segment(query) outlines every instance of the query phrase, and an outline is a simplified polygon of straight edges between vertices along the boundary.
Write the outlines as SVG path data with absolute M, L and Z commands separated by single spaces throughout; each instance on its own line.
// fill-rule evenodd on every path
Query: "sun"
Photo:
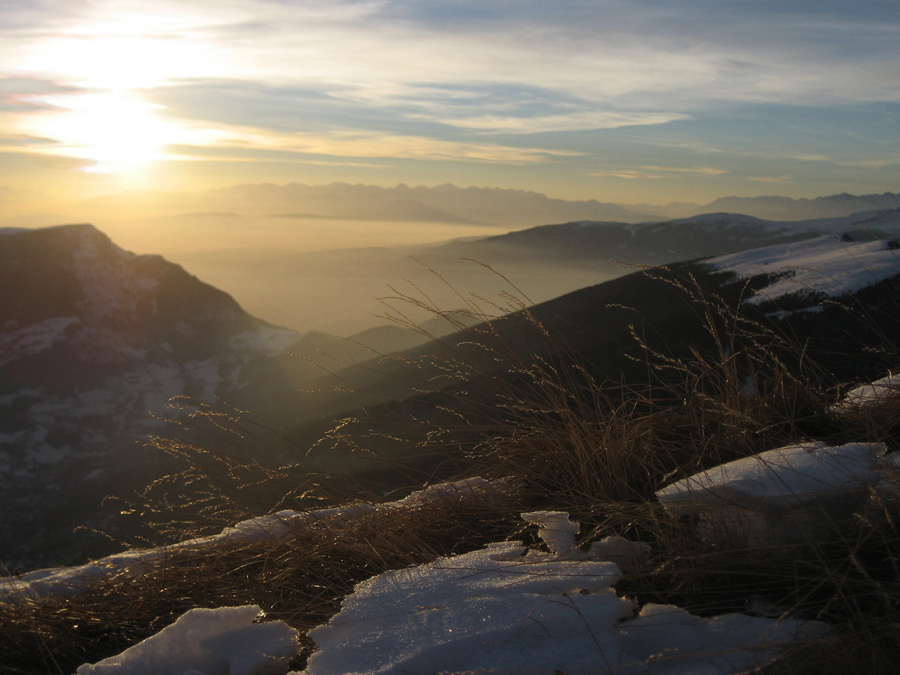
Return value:
M 87 172 L 116 174 L 130 172 L 156 160 L 177 158 L 165 151 L 168 145 L 188 145 L 199 140 L 196 125 L 165 114 L 165 108 L 153 102 L 156 90 L 180 79 L 220 75 L 225 60 L 204 46 L 203 41 L 174 38 L 181 29 L 191 24 L 191 17 L 169 16 L 161 14 L 117 13 L 111 10 L 108 14 L 36 42 L 23 54 L 20 71 L 37 79 L 52 82 L 60 88 L 56 93 L 22 97 L 35 108 L 20 117 L 19 127 L 24 136 L 39 140 L 33 151 L 83 160 L 80 167 Z
M 125 90 L 61 97 L 57 100 L 47 100 L 55 109 L 33 119 L 30 131 L 35 136 L 53 141 L 53 153 L 85 160 L 84 171 L 97 173 L 124 173 L 165 157 L 164 149 L 166 145 L 177 142 L 182 133 L 176 126 L 166 121 L 160 114 L 161 107 L 144 101 L 137 93 Z

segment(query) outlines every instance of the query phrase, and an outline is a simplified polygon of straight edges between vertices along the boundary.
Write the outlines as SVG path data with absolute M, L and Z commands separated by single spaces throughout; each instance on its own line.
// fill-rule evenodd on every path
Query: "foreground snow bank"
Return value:
M 262 610 L 256 605 L 213 609 L 194 609 L 187 612 L 165 629 L 122 653 L 93 665 L 86 664 L 78 668 L 77 675 L 277 675 L 288 670 L 290 659 L 297 655 L 299 648 L 296 630 L 281 622 L 255 623 Z
M 153 566 L 173 557 L 222 545 L 235 544 L 248 544 L 289 536 L 310 527 L 338 528 L 350 520 L 370 513 L 414 510 L 430 505 L 456 502 L 467 499 L 478 500 L 505 488 L 502 481 L 488 481 L 478 477 L 449 483 L 440 483 L 412 493 L 403 499 L 378 505 L 365 502 L 333 508 L 299 512 L 288 510 L 243 521 L 232 527 L 225 528 L 220 534 L 192 539 L 173 545 L 159 548 L 130 550 L 103 558 L 81 566 L 37 570 L 14 577 L 0 578 L 0 601 L 29 596 L 34 597 L 51 594 L 63 595 L 81 592 L 92 583 L 124 574 L 136 576 L 147 571 Z
M 734 614 L 702 620 L 675 606 L 647 605 L 636 616 L 633 601 L 617 596 L 612 586 L 622 576 L 616 564 L 568 548 L 578 524 L 565 522 L 561 514 L 551 511 L 543 521 L 540 513 L 526 514 L 526 519 L 540 525 L 549 547 L 562 554 L 526 553 L 519 542 L 494 543 L 478 551 L 380 575 L 358 585 L 329 624 L 310 632 L 319 647 L 302 675 L 397 674 L 446 672 L 545 673 L 732 673 L 759 666 L 777 654 L 779 649 L 799 636 L 821 634 L 827 629 L 823 624 L 759 618 Z
M 761 546 L 816 542 L 853 521 L 853 515 L 866 501 L 872 487 L 878 483 L 889 464 L 884 458 L 885 448 L 882 444 L 857 443 L 834 447 L 817 442 L 782 447 L 721 465 L 678 481 L 658 491 L 656 495 L 668 512 L 675 516 L 700 515 L 700 534 L 710 542 L 746 546 Z

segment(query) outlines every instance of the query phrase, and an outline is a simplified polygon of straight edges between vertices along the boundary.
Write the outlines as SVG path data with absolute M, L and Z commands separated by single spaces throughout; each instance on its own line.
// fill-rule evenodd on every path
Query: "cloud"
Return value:
M 9 111 L 22 113 L 27 112 L 52 109 L 54 106 L 46 102 L 45 97 L 53 95 L 75 93 L 77 89 L 60 85 L 54 82 L 40 79 L 19 78 L 0 79 L 0 112 Z
M 700 169 L 758 178 L 792 176 L 839 167 L 862 172 L 894 165 L 898 153 L 896 104 L 900 103 L 900 3 L 832 0 L 796 3 L 768 0 L 567 0 L 558 4 L 535 0 L 206 0 L 8 0 L 0 6 L 0 78 L 17 92 L 0 89 L 0 136 L 16 137 L 22 117 L 43 114 L 53 98 L 126 90 L 153 107 L 155 114 L 186 135 L 170 142 L 171 156 L 208 157 L 219 147 L 221 160 L 248 162 L 255 156 L 271 161 L 381 164 L 393 159 L 518 165 L 563 164 L 580 177 L 593 165 L 618 178 L 647 179 L 718 175 Z M 879 105 L 888 106 L 881 121 L 866 129 Z M 799 156 L 833 158 L 806 161 L 807 169 L 797 169 Z M 766 163 L 774 159 L 786 160 L 788 167 Z
M 530 164 L 541 163 L 556 158 L 576 157 L 584 154 L 571 151 L 483 143 L 448 141 L 423 137 L 349 131 L 279 134 L 252 128 L 231 127 L 222 125 L 213 130 L 207 130 L 207 142 L 204 147 L 214 149 L 220 157 L 294 159 L 308 162 L 308 158 L 329 157 L 412 159 L 427 161 L 472 161 L 482 163 L 515 164 Z M 182 151 L 190 154 L 189 146 L 183 146 Z M 204 157 L 209 156 L 209 150 L 199 153 Z
M 678 173 L 700 175 L 721 175 L 729 172 L 727 170 L 710 167 L 671 167 L 649 166 L 642 166 L 641 169 L 646 170 L 674 173 Z
M 748 180 L 758 182 L 773 184 L 784 184 L 793 182 L 793 177 L 790 175 L 782 175 L 778 176 L 752 176 L 748 177 Z
M 633 180 L 639 179 L 644 180 L 660 180 L 684 175 L 703 176 L 716 176 L 730 173 L 726 170 L 710 167 L 669 167 L 651 166 L 630 167 L 590 172 L 586 175 L 593 177 L 612 177 Z

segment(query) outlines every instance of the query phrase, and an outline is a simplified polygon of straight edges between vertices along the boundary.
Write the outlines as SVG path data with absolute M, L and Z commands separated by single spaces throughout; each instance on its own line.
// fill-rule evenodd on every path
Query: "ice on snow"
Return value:
M 704 619 L 675 606 L 647 604 L 638 613 L 632 600 L 618 596 L 613 586 L 621 577 L 619 566 L 594 554 L 644 551 L 645 546 L 614 537 L 587 553 L 572 547 L 578 527 L 564 512 L 532 512 L 524 517 L 538 526 L 547 546 L 564 554 L 528 552 L 520 542 L 495 542 L 477 551 L 379 575 L 358 585 L 329 624 L 310 632 L 318 647 L 302 675 L 343 675 L 371 673 L 405 675 L 444 672 L 541 673 L 563 672 L 569 675 L 604 673 L 716 674 L 741 672 L 765 663 L 798 637 L 823 635 L 829 629 L 821 623 L 730 614 Z M 114 657 L 78 669 L 78 675 L 285 675 L 290 658 L 297 653 L 297 632 L 281 622 L 257 623 L 258 606 L 191 610 L 156 635 Z M 459 495 L 458 483 L 436 487 L 432 494 Z M 425 490 L 410 500 L 420 505 L 429 499 Z

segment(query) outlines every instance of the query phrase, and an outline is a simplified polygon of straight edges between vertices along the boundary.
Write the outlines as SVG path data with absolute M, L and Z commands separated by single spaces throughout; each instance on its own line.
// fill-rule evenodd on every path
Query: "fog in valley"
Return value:
M 165 193 L 122 193 L 75 203 L 51 214 L 34 214 L 4 221 L 0 225 L 33 227 L 88 221 L 110 237 L 118 246 L 138 254 L 157 254 L 180 265 L 201 280 L 232 295 L 247 312 L 266 321 L 302 332 L 314 330 L 345 336 L 385 323 L 386 298 L 400 293 L 442 310 L 466 309 L 470 302 L 490 315 L 510 306 L 508 294 L 529 305 L 619 275 L 623 270 L 609 258 L 578 266 L 569 261 L 547 262 L 533 255 L 507 255 L 495 246 L 490 252 L 458 245 L 547 223 L 597 219 L 637 222 L 651 217 L 613 204 L 556 200 L 536 193 L 448 186 L 428 188 L 353 186 L 342 184 L 314 187 L 295 185 L 250 185 L 205 192 Z M 415 323 L 428 319 L 429 313 L 396 301 L 394 305 Z

